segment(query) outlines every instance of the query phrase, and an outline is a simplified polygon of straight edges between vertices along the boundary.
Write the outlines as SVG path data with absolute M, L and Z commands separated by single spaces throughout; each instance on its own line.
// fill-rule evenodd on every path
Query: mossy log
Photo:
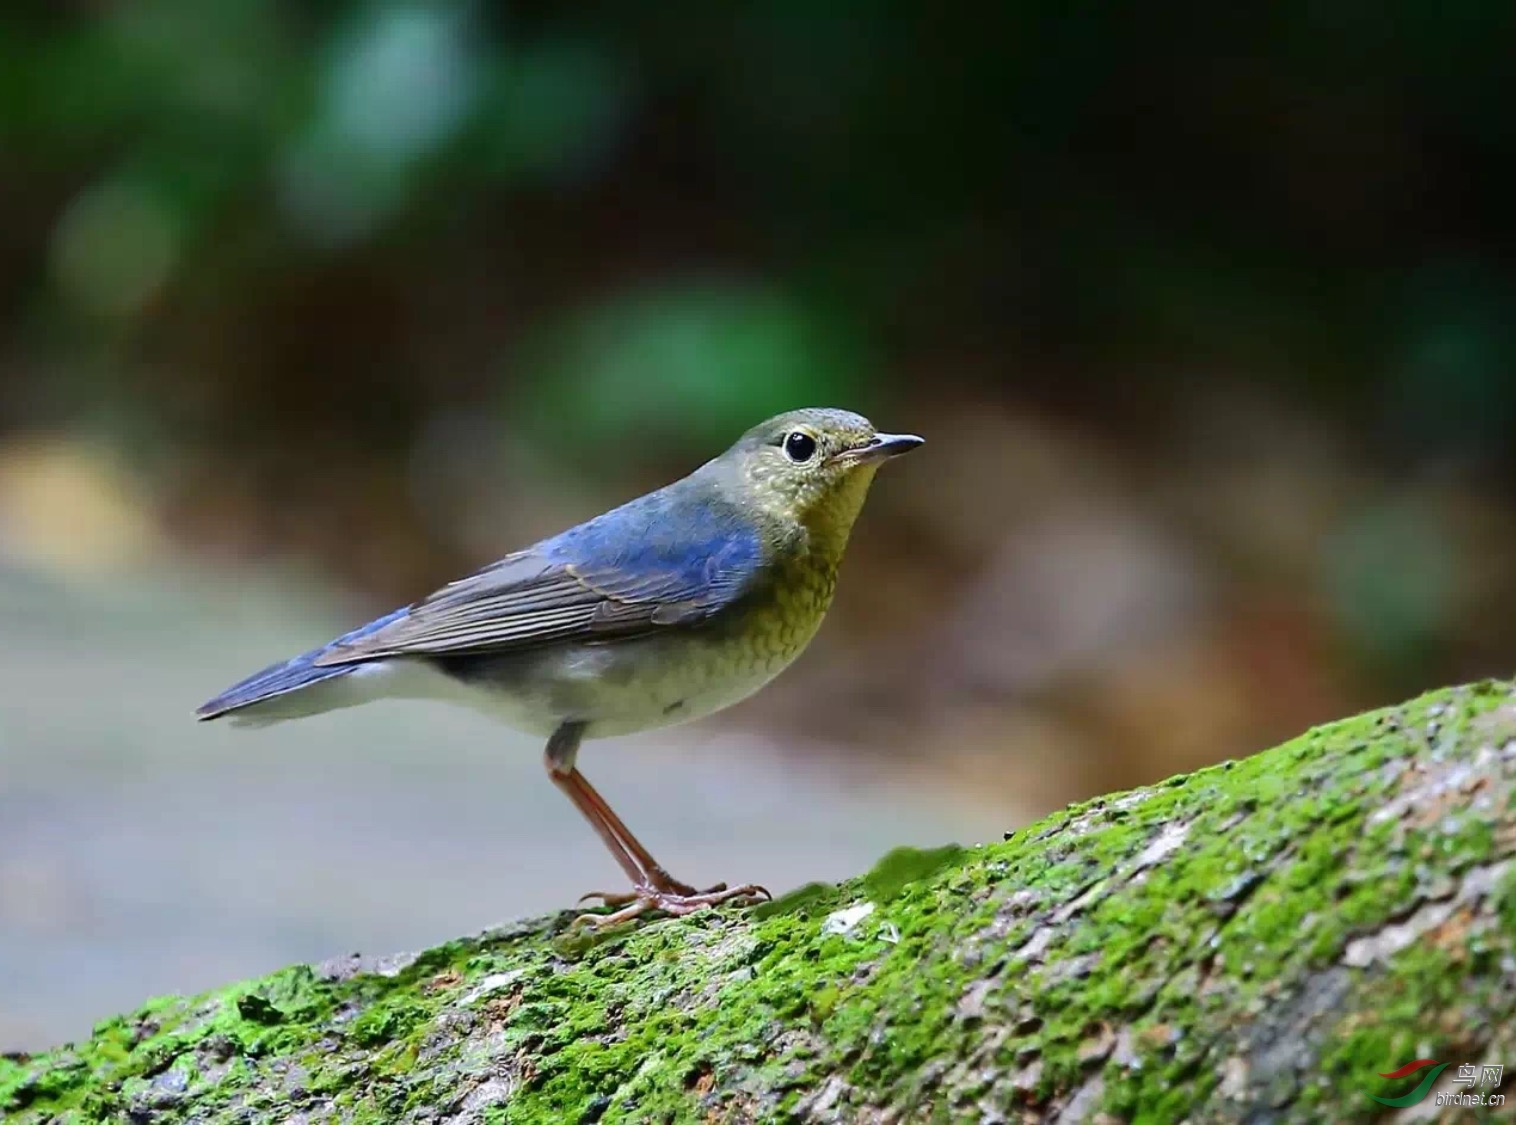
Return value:
M 1516 1065 L 1516 691 L 1488 683 L 1434 693 L 1407 705 L 1330 724 L 1264 754 L 1070 808 L 988 846 L 890 854 L 871 874 L 838 886 L 813 886 L 757 909 L 713 911 L 588 935 L 570 928 L 570 913 L 526 921 L 413 955 L 299 966 L 200 997 L 160 999 L 100 1025 L 88 1041 L 0 1062 L 0 1117 L 9 1122 L 463 1122 L 1358 1121 L 1392 1112 L 1369 1096 L 1402 1094 L 1410 1083 L 1376 1077 L 1417 1058 Z

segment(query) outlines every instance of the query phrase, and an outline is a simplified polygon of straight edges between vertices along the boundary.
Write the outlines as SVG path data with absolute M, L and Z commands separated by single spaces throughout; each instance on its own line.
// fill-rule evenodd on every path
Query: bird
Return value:
M 196 709 L 201 721 L 230 716 L 235 725 L 263 726 L 386 698 L 442 699 L 479 709 L 521 731 L 545 738 L 545 771 L 593 828 L 632 885 L 628 892 L 590 892 L 607 913 L 584 913 L 577 920 L 608 926 L 650 913 L 680 916 L 723 903 L 753 903 L 770 897 L 762 886 L 717 884 L 702 890 L 673 877 L 634 836 L 576 766 L 582 741 L 661 728 L 713 714 L 755 693 L 794 661 L 817 633 L 832 600 L 849 536 L 879 465 L 924 444 L 919 435 L 881 433 L 862 415 L 834 408 L 807 408 L 780 414 L 748 430 L 730 448 L 681 479 L 499 560 L 408 605 L 238 682 Z

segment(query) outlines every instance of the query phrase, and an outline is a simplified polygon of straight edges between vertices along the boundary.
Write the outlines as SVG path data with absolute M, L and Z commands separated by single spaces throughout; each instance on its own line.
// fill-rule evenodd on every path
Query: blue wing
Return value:
M 692 502 L 682 490 L 665 489 L 634 501 L 443 588 L 376 629 L 343 638 L 315 656 L 315 668 L 339 667 L 385 656 L 511 650 L 570 640 L 596 640 L 700 622 L 746 595 L 762 579 L 764 555 L 761 538 L 738 509 L 717 501 Z

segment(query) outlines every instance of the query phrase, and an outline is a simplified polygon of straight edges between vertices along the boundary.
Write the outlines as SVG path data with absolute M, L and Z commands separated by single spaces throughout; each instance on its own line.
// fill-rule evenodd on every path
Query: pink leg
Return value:
M 770 899 L 766 889 L 752 884 L 729 889 L 722 883 L 702 893 L 671 876 L 635 837 L 605 801 L 575 767 L 574 761 L 583 729 L 582 724 L 566 724 L 550 739 L 545 755 L 545 765 L 554 784 L 566 795 L 595 830 L 634 886 L 626 893 L 593 892 L 583 898 L 599 897 L 608 906 L 620 908 L 607 915 L 583 915 L 576 921 L 604 925 L 616 924 L 655 909 L 677 916 L 736 899 Z

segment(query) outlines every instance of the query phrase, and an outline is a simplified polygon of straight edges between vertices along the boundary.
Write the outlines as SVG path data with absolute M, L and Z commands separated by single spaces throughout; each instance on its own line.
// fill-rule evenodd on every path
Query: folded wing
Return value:
M 517 649 L 570 640 L 594 640 L 698 623 L 743 597 L 762 579 L 763 553 L 759 535 L 734 508 L 709 502 L 691 506 L 666 493 L 655 493 L 494 564 L 429 596 L 382 628 L 334 645 L 314 662 L 325 667 L 396 655 L 457 653 Z

